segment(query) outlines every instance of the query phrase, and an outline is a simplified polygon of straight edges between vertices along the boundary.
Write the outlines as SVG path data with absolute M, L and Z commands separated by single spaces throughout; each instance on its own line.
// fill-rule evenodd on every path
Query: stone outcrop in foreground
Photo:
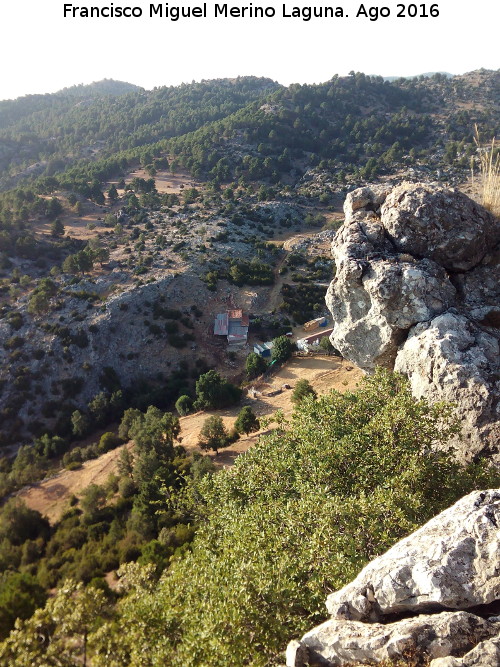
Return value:
M 494 667 L 500 665 L 500 489 L 471 493 L 366 566 L 353 582 L 328 597 L 326 605 L 332 618 L 309 632 L 299 641 L 290 642 L 287 652 L 287 667 L 302 667 L 317 665 L 329 667 L 389 659 L 408 659 L 415 656 L 422 661 L 430 660 L 431 667 L 448 667 L 469 666 Z
M 404 183 L 394 188 L 380 186 L 358 189 L 348 195 L 345 204 L 345 221 L 331 245 L 337 271 L 327 293 L 326 301 L 335 321 L 331 341 L 342 355 L 368 371 L 379 365 L 402 372 L 408 376 L 415 397 L 455 402 L 462 421 L 462 434 L 453 442 L 462 458 L 469 460 L 481 453 L 499 458 L 500 432 L 500 221 L 461 192 L 432 185 Z

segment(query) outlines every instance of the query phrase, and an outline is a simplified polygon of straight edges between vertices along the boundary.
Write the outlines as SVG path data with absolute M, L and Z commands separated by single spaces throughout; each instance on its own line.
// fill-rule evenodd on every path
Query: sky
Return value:
M 283 84 L 327 82 L 334 74 L 345 75 L 351 70 L 386 76 L 406 76 L 433 71 L 443 71 L 458 74 L 480 68 L 499 69 L 498 26 L 500 22 L 500 3 L 496 0 L 445 0 L 435 3 L 403 4 L 401 0 L 363 3 L 356 0 L 326 0 L 325 4 L 313 0 L 282 2 L 272 0 L 229 2 L 227 8 L 260 7 L 275 9 L 275 16 L 264 18 L 214 16 L 216 2 L 207 1 L 207 18 L 182 18 L 175 22 L 149 14 L 150 3 L 145 0 L 77 0 L 69 7 L 137 7 L 143 10 L 140 18 L 88 18 L 63 16 L 64 0 L 15 0 L 1 4 L 3 32 L 0 48 L 2 71 L 0 79 L 0 99 L 9 99 L 28 94 L 54 92 L 64 87 L 110 78 L 129 82 L 147 88 L 208 79 L 249 75 L 266 76 Z M 294 7 L 329 7 L 341 7 L 347 18 L 313 18 L 309 21 L 282 15 L 292 13 Z M 362 7 L 374 16 L 377 8 L 386 7 L 391 15 L 373 20 L 363 15 Z M 416 17 L 397 17 L 402 8 L 419 10 Z M 201 0 L 177 4 L 175 0 L 168 6 L 200 7 Z M 428 13 L 439 11 L 438 17 L 420 17 L 421 11 Z

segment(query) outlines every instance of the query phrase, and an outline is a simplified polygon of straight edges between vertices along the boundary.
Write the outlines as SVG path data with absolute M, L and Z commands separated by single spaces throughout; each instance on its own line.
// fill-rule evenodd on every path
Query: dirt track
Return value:
M 37 510 L 46 516 L 52 524 L 57 521 L 65 510 L 69 507 L 68 503 L 71 496 L 76 495 L 92 483 L 103 484 L 111 473 L 115 472 L 117 462 L 121 449 L 126 446 L 131 447 L 132 443 L 128 444 L 106 453 L 97 459 L 90 460 L 84 463 L 80 469 L 71 471 L 64 470 L 51 478 L 23 489 L 18 495 L 31 508 Z
M 291 394 L 297 380 L 303 378 L 309 381 L 318 394 L 324 394 L 333 389 L 341 391 L 354 388 L 363 375 L 361 371 L 348 362 L 337 357 L 320 356 L 295 358 L 265 382 L 253 384 L 258 393 L 255 398 L 247 397 L 242 404 L 250 405 L 257 416 L 269 415 L 280 409 L 288 416 L 292 411 Z M 51 523 L 56 522 L 68 507 L 69 500 L 72 495 L 79 495 L 90 483 L 103 484 L 111 473 L 115 472 L 118 459 L 122 446 L 103 455 L 97 459 L 85 462 L 80 470 L 70 471 L 65 470 L 53 477 L 22 490 L 19 495 L 29 506 L 47 516 Z M 206 418 L 211 414 L 221 415 L 226 426 L 231 428 L 242 405 L 233 408 L 212 413 L 202 412 L 180 418 L 181 429 L 180 442 L 189 451 L 197 451 L 199 433 Z M 245 436 L 229 448 L 220 452 L 217 456 L 210 454 L 219 468 L 232 465 L 236 457 L 254 444 L 263 431 L 249 436 Z M 272 396 L 265 395 L 281 389 L 285 383 L 292 387 Z M 133 443 L 129 443 L 123 446 L 131 447 Z

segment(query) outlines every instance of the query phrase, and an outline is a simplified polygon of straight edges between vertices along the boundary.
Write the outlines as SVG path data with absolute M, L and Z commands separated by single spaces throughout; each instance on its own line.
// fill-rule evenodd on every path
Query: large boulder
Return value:
M 467 271 L 474 267 L 484 258 L 491 246 L 500 240 L 500 229 L 494 217 L 484 208 L 459 191 L 444 189 L 438 185 L 418 184 L 403 184 L 394 188 L 385 200 L 381 208 L 381 221 L 389 237 L 398 250 L 417 256 L 429 258 L 451 271 Z
M 480 642 L 495 635 L 500 629 L 500 623 L 493 623 L 467 612 L 444 612 L 434 615 L 422 615 L 412 618 L 407 618 L 388 624 L 330 620 L 317 627 L 302 637 L 301 641 L 290 645 L 287 652 L 287 667 L 304 667 L 310 665 L 324 665 L 328 667 L 379 662 L 392 659 L 415 658 L 417 654 L 429 658 L 438 658 L 465 653 L 473 648 Z
M 462 430 L 451 442 L 463 460 L 470 460 L 479 452 L 498 458 L 500 442 L 500 380 L 498 373 L 500 354 L 499 340 L 484 328 L 458 313 L 448 312 L 427 322 L 419 324 L 411 330 L 407 339 L 397 353 L 394 369 L 408 375 L 413 395 L 419 398 L 425 397 L 433 402 L 443 400 L 458 404 Z
M 354 580 L 342 589 L 328 596 L 326 606 L 332 618 L 289 645 L 287 653 L 287 667 L 322 665 L 327 667 L 387 660 L 412 658 L 409 664 L 423 664 L 424 659 L 433 659 L 432 667 L 484 666 L 500 664 L 494 661 L 500 653 L 500 569 L 499 564 L 500 542 L 500 489 L 472 492 L 366 566 Z M 481 650 L 488 659 L 481 663 Z
M 482 492 L 476 491 L 466 496 L 366 566 L 355 580 L 342 589 L 328 596 L 326 606 L 333 618 L 363 621 L 379 621 L 387 615 L 457 609 L 465 610 L 480 605 L 489 604 L 500 598 L 500 490 Z
M 379 365 L 408 374 L 415 396 L 456 402 L 464 430 L 454 444 L 461 442 L 462 457 L 471 458 L 481 453 L 496 454 L 499 441 L 500 381 L 500 221 L 459 191 L 432 185 L 404 183 L 392 189 L 385 186 L 358 189 L 348 195 L 345 204 L 345 221 L 331 245 L 336 265 L 336 274 L 327 292 L 326 301 L 334 319 L 333 345 L 344 356 L 369 372 Z

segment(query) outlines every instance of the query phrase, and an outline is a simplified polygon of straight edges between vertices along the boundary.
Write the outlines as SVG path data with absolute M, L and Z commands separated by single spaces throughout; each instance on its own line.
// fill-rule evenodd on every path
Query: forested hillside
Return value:
M 347 192 L 370 183 L 389 185 L 406 180 L 472 188 L 487 144 L 500 132 L 500 72 L 482 70 L 451 78 L 441 74 L 389 81 L 355 72 L 320 84 L 283 86 L 266 78 L 240 77 L 145 90 L 123 82 L 105 81 L 0 103 L 0 497 L 0 664 L 124 666 L 183 665 L 279 665 L 286 642 L 323 618 L 324 595 L 344 584 L 370 559 L 472 488 L 499 484 L 484 462 L 462 467 L 437 449 L 458 433 L 450 408 L 415 400 L 403 378 L 379 372 L 356 391 L 321 397 L 307 382 L 270 387 L 274 371 L 288 360 L 307 320 L 329 318 L 324 296 L 336 269 L 330 251 Z M 63 470 L 77 472 L 106 453 L 114 456 L 108 477 L 71 496 L 52 523 L 17 497 L 19 492 Z M 268 395 L 289 393 L 297 412 L 288 423 L 281 413 L 254 415 L 255 383 L 262 382 Z M 214 335 L 214 316 L 232 309 L 248 324 L 248 346 L 232 348 L 225 337 Z M 261 427 L 270 431 L 228 471 L 216 472 L 218 453 Z M 204 417 L 197 444 L 188 446 L 180 424 L 184 416 Z M 349 372 L 327 336 L 321 343 L 322 363 Z M 274 346 L 266 359 L 251 349 L 272 340 Z M 229 427 L 222 420 L 228 408 L 237 410 Z

